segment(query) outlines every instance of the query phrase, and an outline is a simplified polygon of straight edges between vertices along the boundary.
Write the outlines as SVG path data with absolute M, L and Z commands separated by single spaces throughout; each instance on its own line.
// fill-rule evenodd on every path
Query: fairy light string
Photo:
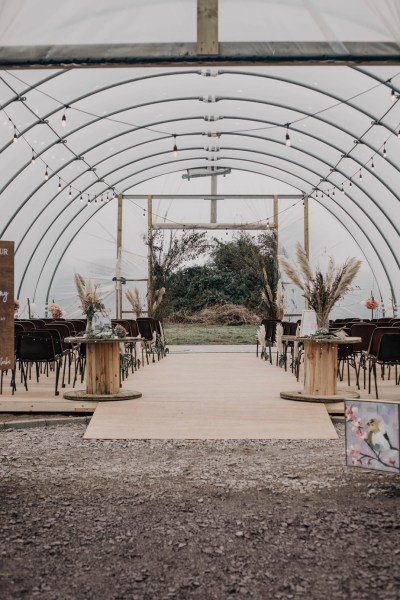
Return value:
M 354 143 L 352 147 L 347 153 L 342 155 L 326 177 L 322 177 L 319 183 L 313 187 L 308 194 L 304 194 L 303 198 L 315 194 L 318 198 L 318 192 L 330 196 L 330 194 L 335 195 L 335 188 L 344 193 L 344 185 L 347 181 L 351 187 L 353 178 L 358 175 L 359 180 L 362 181 L 362 168 L 366 168 L 369 163 L 372 172 L 375 168 L 374 158 L 381 153 L 383 158 L 387 157 L 386 143 L 393 135 L 400 136 L 400 122 L 396 128 L 398 133 L 390 133 L 370 158 L 363 163 L 363 167 L 346 177 L 342 182 L 335 184 L 327 190 L 322 190 L 321 185 L 329 180 L 333 173 L 337 172 L 338 167 L 345 158 L 352 159 L 351 154 L 375 125 L 379 125 L 382 121 L 397 104 L 400 99 L 400 93 L 394 89 L 392 82 L 400 73 L 398 73 L 390 78 L 346 99 L 316 112 L 285 123 L 256 128 L 252 128 L 221 132 L 220 135 L 261 130 L 283 128 L 285 132 L 285 144 L 289 147 L 293 145 L 289 133 L 289 128 L 295 124 L 312 118 L 342 105 L 349 104 L 350 101 L 360 97 L 382 86 L 391 87 L 391 105 L 378 120 L 372 122 L 366 130 Z M 105 120 L 127 125 L 154 132 L 161 133 L 166 136 L 171 136 L 174 141 L 174 155 L 177 151 L 176 140 L 177 134 L 158 130 L 154 128 L 139 125 L 86 111 L 60 101 L 60 100 L 38 88 L 34 91 L 41 93 L 59 104 L 62 111 L 61 124 L 64 129 L 67 123 L 67 111 L 73 110 L 94 117 L 99 120 Z M 107 192 L 106 202 L 108 202 L 110 192 L 116 196 L 120 194 L 114 185 L 109 184 L 95 173 L 95 170 L 84 157 L 79 156 L 68 146 L 67 142 L 47 121 L 42 119 L 37 122 L 45 124 L 72 155 L 75 160 L 82 160 L 87 168 L 79 177 L 90 172 L 94 174 L 97 180 L 88 187 L 98 183 L 104 183 L 104 189 L 96 195 L 94 203 L 97 204 L 97 195 L 101 196 L 101 204 L 104 203 L 103 193 Z M 31 162 L 33 165 L 38 158 L 45 167 L 44 178 L 46 182 L 59 171 L 52 168 L 47 163 L 35 149 L 20 131 L 8 113 L 4 105 L 0 107 L 10 123 L 13 130 L 13 142 L 17 143 L 19 139 L 23 139 L 31 151 Z M 59 190 L 62 182 L 65 188 L 69 188 L 69 198 L 72 198 L 72 188 L 82 202 L 82 195 L 86 193 L 88 204 L 92 203 L 89 194 L 74 186 L 58 174 Z M 26 97 L 20 96 L 11 85 L 1 77 L 1 81 L 16 95 L 8 104 L 14 101 L 20 101 L 30 113 L 37 117 L 26 101 Z M 28 85 L 23 79 L 10 72 L 6 71 L 7 74 L 13 77 L 25 85 Z M 249 223 L 253 225 L 267 221 L 267 223 L 272 216 Z M 155 217 L 162 218 L 178 225 L 185 225 L 153 213 Z M 284 212 L 298 203 L 296 203 L 278 213 Z

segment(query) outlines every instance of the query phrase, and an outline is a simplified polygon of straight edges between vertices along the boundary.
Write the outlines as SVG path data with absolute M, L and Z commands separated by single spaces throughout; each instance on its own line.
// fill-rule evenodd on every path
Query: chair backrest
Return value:
M 280 320 L 272 319 L 263 319 L 261 323 L 264 327 L 266 332 L 266 340 L 270 342 L 270 343 L 274 343 L 276 338 L 276 330 L 277 324 L 281 322 Z
M 377 360 L 387 363 L 396 364 L 400 363 L 400 331 L 395 333 L 384 333 L 381 337 L 377 356 Z
M 41 338 L 46 338 L 51 337 L 53 341 L 54 351 L 57 356 L 61 355 L 63 350 L 62 342 L 60 334 L 58 330 L 46 327 L 45 329 L 25 332 L 26 335 L 36 339 Z
M 21 320 L 17 322 L 20 323 L 23 327 L 25 332 L 26 331 L 30 331 L 35 329 L 35 327 L 34 323 L 28 320 Z
M 71 319 L 67 321 L 73 326 L 76 335 L 85 331 L 86 329 L 87 324 L 85 320 L 81 319 Z
M 139 330 L 137 322 L 133 319 L 129 319 L 127 322 L 129 323 L 130 329 L 130 333 L 132 337 L 138 337 L 140 333 Z
M 36 335 L 37 332 L 27 332 L 21 333 L 18 337 L 16 352 L 16 358 L 22 361 L 51 361 L 56 360 L 56 356 L 52 336 L 46 332 L 42 331 L 39 333 L 42 335 Z
M 54 321 L 50 324 L 51 326 L 56 325 L 66 326 L 67 327 L 69 331 L 69 335 L 73 337 L 73 336 L 77 335 L 76 334 L 75 328 L 72 322 L 68 320 L 59 321 L 55 320 L 57 321 Z
M 351 324 L 351 337 L 361 337 L 362 339 L 361 343 L 356 344 L 352 345 L 355 352 L 368 351 L 373 331 L 377 328 L 373 323 L 360 323 Z
M 34 325 L 36 329 L 41 329 L 44 327 L 45 323 L 45 321 L 41 319 L 38 319 L 34 318 L 36 319 L 31 319 L 31 321 Z
M 383 335 L 387 333 L 395 333 L 400 332 L 400 329 L 388 326 L 384 327 L 376 327 L 372 334 L 369 348 L 368 353 L 373 356 L 377 356 L 379 351 L 380 341 Z
M 136 322 L 138 326 L 140 334 L 145 340 L 152 340 L 153 338 L 153 333 L 154 329 L 152 324 L 149 319 L 150 318 L 138 318 Z
M 58 331 L 60 336 L 61 344 L 63 350 L 71 349 L 71 344 L 64 341 L 66 338 L 74 335 L 74 333 L 71 333 L 71 328 L 65 323 L 54 322 L 46 324 L 45 330 L 51 329 Z
M 25 331 L 24 328 L 22 324 L 18 322 L 14 322 L 14 334 L 17 335 L 20 333 Z
M 131 332 L 130 321 L 126 319 L 112 319 L 112 325 L 114 326 L 118 324 L 122 326 L 127 331 L 127 335 L 130 336 L 131 334 Z

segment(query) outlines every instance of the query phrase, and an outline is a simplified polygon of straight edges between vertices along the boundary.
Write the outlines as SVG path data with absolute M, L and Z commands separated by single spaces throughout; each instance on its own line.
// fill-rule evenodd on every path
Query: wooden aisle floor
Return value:
M 90 439 L 336 439 L 337 435 L 324 405 L 284 400 L 279 397 L 280 390 L 301 389 L 292 374 L 255 358 L 255 354 L 237 353 L 200 353 L 196 354 L 172 354 L 161 361 L 142 368 L 125 382 L 123 388 L 140 390 L 143 396 L 137 400 L 99 403 L 92 418 L 84 437 Z

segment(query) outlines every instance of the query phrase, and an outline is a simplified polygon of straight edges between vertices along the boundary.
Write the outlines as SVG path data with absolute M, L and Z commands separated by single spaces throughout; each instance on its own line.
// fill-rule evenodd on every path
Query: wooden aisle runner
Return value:
M 143 393 L 142 398 L 136 400 L 99 403 L 85 434 L 85 439 L 323 439 L 336 439 L 337 435 L 324 405 L 283 400 L 278 396 L 281 389 L 300 388 L 292 374 L 262 361 L 253 354 L 217 354 L 171 355 L 159 362 L 142 368 L 134 375 L 130 375 L 123 387 L 137 389 Z

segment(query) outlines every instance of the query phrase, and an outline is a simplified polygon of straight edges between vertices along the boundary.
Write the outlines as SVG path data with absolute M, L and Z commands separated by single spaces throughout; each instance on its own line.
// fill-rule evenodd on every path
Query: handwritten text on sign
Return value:
M 0 240 L 0 370 L 11 369 L 14 365 L 14 242 L 8 242 Z

